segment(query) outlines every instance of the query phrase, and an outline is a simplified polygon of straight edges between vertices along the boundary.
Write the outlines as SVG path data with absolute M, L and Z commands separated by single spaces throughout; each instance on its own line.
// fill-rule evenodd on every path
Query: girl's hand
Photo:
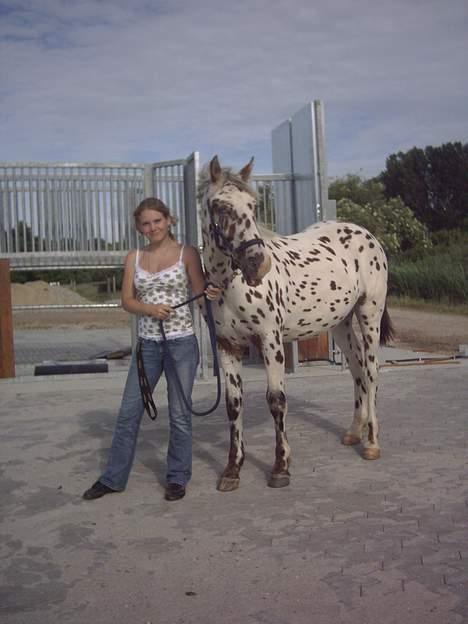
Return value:
M 211 301 L 218 300 L 221 295 L 221 289 L 209 283 L 204 292 L 207 298 Z
M 172 309 L 169 305 L 163 304 L 156 304 L 154 305 L 153 306 L 153 310 L 151 314 L 154 317 L 159 320 L 165 321 L 171 314 L 173 310 Z

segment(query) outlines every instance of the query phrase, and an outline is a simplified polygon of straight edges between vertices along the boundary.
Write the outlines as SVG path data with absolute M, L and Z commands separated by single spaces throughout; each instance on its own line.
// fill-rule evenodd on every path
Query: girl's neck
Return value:
M 178 243 L 171 237 L 167 236 L 166 238 L 159 242 L 155 243 L 154 242 L 150 243 L 146 246 L 147 251 L 162 252 L 167 250 L 174 246 L 178 246 Z

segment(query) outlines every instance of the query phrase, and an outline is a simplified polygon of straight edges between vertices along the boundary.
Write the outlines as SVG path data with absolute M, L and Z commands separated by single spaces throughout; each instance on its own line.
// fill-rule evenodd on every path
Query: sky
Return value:
M 203 164 L 217 153 L 223 164 L 240 168 L 254 155 L 256 173 L 271 173 L 271 131 L 310 101 L 322 100 L 325 112 L 328 173 L 332 177 L 353 173 L 368 177 L 381 172 L 390 153 L 468 139 L 468 1 L 462 0 L 281 0 L 0 0 L 0 161 L 109 162 L 145 163 L 183 158 L 198 150 Z

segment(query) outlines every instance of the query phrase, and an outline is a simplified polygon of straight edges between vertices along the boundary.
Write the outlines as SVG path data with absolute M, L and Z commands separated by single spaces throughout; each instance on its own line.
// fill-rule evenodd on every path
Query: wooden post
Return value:
M 13 336 L 13 322 L 11 292 L 10 273 L 10 261 L 7 259 L 0 259 L 0 378 L 6 378 L 15 377 L 14 345 Z

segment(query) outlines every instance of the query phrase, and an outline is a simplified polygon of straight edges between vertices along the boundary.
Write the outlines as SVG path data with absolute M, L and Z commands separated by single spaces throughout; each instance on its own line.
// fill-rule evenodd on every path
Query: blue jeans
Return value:
M 191 395 L 199 359 L 198 343 L 194 334 L 190 336 L 168 340 L 164 348 L 161 342 L 142 339 L 142 355 L 148 381 L 153 391 L 164 369 L 167 383 L 168 406 L 170 431 L 167 458 L 167 483 L 176 483 L 185 486 L 192 476 L 192 426 L 191 413 L 183 402 L 172 368 L 164 364 L 164 349 L 168 349 L 174 361 L 187 401 L 191 406 Z M 144 407 L 140 392 L 136 361 L 136 352 L 134 349 L 106 468 L 99 481 L 116 491 L 125 490 L 133 462 L 141 419 L 144 412 Z

